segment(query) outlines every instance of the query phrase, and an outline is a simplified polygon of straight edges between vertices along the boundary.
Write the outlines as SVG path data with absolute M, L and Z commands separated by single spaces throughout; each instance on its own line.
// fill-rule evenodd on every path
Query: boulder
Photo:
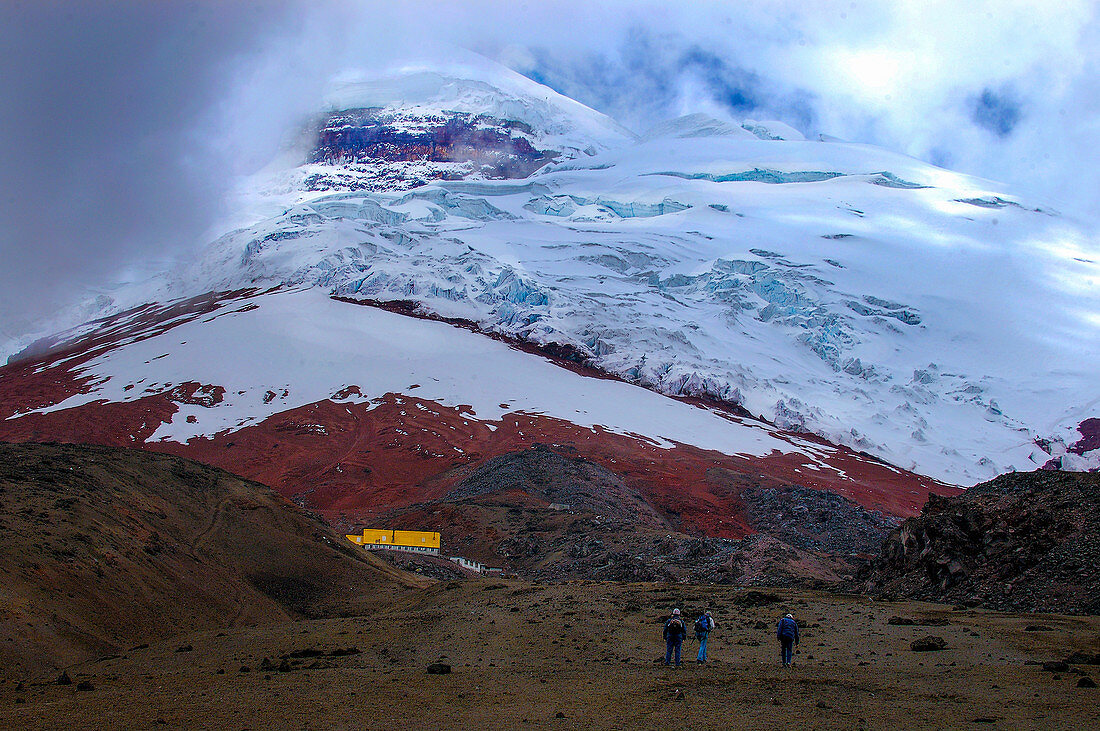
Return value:
M 910 646 L 912 651 L 916 652 L 929 651 L 938 651 L 946 649 L 946 642 L 942 637 L 934 636 L 927 636 L 913 641 Z

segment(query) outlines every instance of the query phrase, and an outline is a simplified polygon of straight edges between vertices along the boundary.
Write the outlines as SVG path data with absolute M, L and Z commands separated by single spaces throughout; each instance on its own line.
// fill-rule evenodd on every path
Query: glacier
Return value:
M 809 141 L 780 123 L 745 121 L 742 127 L 693 114 L 637 136 L 600 114 L 509 71 L 487 67 L 412 71 L 382 78 L 346 80 L 330 98 L 330 110 L 383 110 L 358 117 L 421 131 L 452 118 L 505 127 L 551 161 L 525 177 L 509 177 L 497 168 L 421 158 L 402 150 L 378 162 L 303 149 L 293 165 L 273 165 L 241 184 L 239 206 L 245 224 L 217 238 L 187 266 L 120 291 L 96 305 L 101 313 L 136 303 L 260 285 L 319 289 L 332 296 L 373 301 L 411 301 L 435 315 L 472 321 L 482 329 L 535 343 L 568 346 L 600 369 L 664 394 L 716 398 L 789 429 L 813 433 L 913 471 L 957 484 L 972 484 L 1004 471 L 1034 469 L 1074 439 L 1074 428 L 1100 405 L 1100 291 L 1094 226 L 1020 199 L 1003 185 L 944 170 L 884 149 L 837 141 Z

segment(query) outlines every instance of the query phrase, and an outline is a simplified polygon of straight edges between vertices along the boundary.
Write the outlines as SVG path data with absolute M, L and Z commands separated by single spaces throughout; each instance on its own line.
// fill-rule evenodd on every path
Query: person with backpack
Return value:
M 781 659 L 783 667 L 791 667 L 793 664 L 793 657 L 792 653 L 793 647 L 798 645 L 799 641 L 799 630 L 796 622 L 791 614 L 788 614 L 780 620 L 777 626 L 776 635 L 781 647 Z
M 699 648 L 696 663 L 705 663 L 707 659 L 707 639 L 709 632 L 715 628 L 716 624 L 713 619 L 710 612 L 706 611 L 695 621 L 694 625 L 695 637 L 699 644 Z
M 669 620 L 665 623 L 664 632 L 664 637 L 666 641 L 666 653 L 664 665 L 669 666 L 675 654 L 675 663 L 677 667 L 681 666 L 681 650 L 682 644 L 687 635 L 686 627 L 681 617 L 680 609 L 675 608 Z

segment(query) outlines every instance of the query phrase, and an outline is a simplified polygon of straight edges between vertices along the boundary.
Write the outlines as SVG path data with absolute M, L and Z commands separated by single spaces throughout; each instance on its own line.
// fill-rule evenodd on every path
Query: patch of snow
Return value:
M 540 414 L 622 434 L 638 433 L 666 447 L 677 441 L 728 454 L 763 455 L 792 448 L 758 424 L 742 423 L 622 382 L 584 377 L 501 343 L 443 323 L 413 319 L 377 309 L 336 302 L 317 288 L 263 295 L 251 301 L 260 307 L 237 315 L 180 325 L 172 331 L 113 351 L 113 359 L 95 358 L 81 369 L 102 378 L 95 389 L 40 411 L 44 414 L 102 400 L 125 402 L 141 397 L 117 384 L 136 377 L 167 382 L 197 381 L 226 387 L 223 402 L 209 407 L 182 404 L 170 423 L 164 423 L 149 439 L 185 442 L 190 438 L 232 431 L 275 414 L 329 398 L 348 383 L 357 383 L 367 400 L 402 391 L 412 377 L 423 383 L 416 397 L 454 407 L 467 403 L 490 428 L 510 413 Z M 277 403 L 263 399 L 271 383 L 294 383 L 293 393 Z M 179 337 L 187 343 L 176 347 L 172 359 L 149 359 Z

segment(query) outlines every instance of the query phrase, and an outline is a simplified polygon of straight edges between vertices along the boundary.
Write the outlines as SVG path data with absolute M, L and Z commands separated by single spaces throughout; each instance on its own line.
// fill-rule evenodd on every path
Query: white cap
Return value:
M 792 614 L 787 613 L 786 618 L 790 618 L 793 619 L 793 618 Z
M 680 613 L 680 609 L 677 608 L 673 610 L 673 615 L 675 616 L 679 616 L 681 612 Z

